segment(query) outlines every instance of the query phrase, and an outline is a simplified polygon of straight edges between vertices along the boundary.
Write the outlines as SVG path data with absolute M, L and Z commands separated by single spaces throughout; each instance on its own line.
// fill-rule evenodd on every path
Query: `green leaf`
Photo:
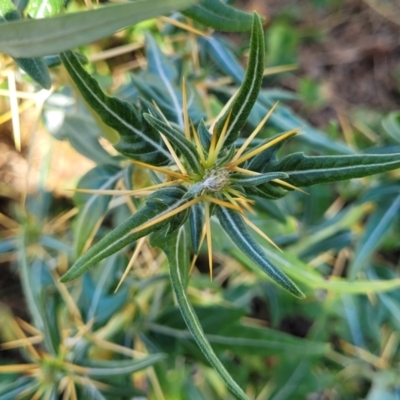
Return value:
M 217 215 L 222 227 L 238 248 L 248 257 L 254 262 L 275 282 L 280 286 L 295 296 L 301 298 L 305 296 L 296 285 L 282 272 L 267 259 L 262 249 L 258 244 L 251 236 L 242 217 L 236 212 L 224 207 L 216 206 Z
M 74 226 L 75 238 L 75 251 L 76 255 L 80 255 L 84 249 L 88 240 L 93 237 L 94 232 L 100 222 L 104 217 L 110 202 L 113 196 L 106 196 L 99 194 L 86 194 L 77 192 L 74 196 L 74 201 L 79 210 L 78 216 Z M 87 189 L 94 189 L 98 190 L 113 189 L 124 173 L 117 167 L 106 165 L 96 167 L 83 176 L 78 184 L 78 188 Z
M 247 31 L 251 29 L 252 23 L 252 15 L 234 8 L 226 4 L 219 0 L 201 0 L 198 4 L 182 12 L 185 16 L 189 17 L 202 24 L 213 28 L 217 30 L 232 32 Z
M 189 218 L 190 222 L 190 228 L 192 244 L 192 247 L 195 254 L 199 254 L 201 242 L 202 232 L 202 228 L 204 224 L 204 215 L 203 206 L 200 204 L 196 204 L 190 208 L 190 214 Z
M 388 231 L 391 224 L 395 221 L 395 217 L 399 214 L 400 206 L 400 196 L 396 196 L 389 206 L 385 201 L 373 214 L 369 220 L 363 234 L 358 243 L 355 253 L 353 261 L 349 269 L 349 278 L 354 278 L 360 270 L 368 264 L 368 260 L 373 253 L 378 247 L 385 235 Z
M 100 277 L 94 282 L 89 274 L 84 274 L 82 278 L 82 291 L 80 296 L 78 305 L 86 317 L 86 321 L 88 321 L 95 317 L 94 329 L 95 328 L 107 323 L 112 316 L 125 306 L 128 300 L 128 288 L 124 287 L 120 288 L 117 293 L 108 294 L 101 285 L 102 285 L 105 280 L 109 282 L 110 280 L 110 276 L 115 276 L 116 262 L 119 257 L 124 260 L 124 266 L 125 264 L 125 258 L 118 254 L 114 254 L 107 259 L 101 273 Z M 107 272 L 106 277 L 103 271 Z
M 176 68 L 169 58 L 166 57 L 159 48 L 156 42 L 151 34 L 146 34 L 146 56 L 148 63 L 148 71 L 152 74 L 161 78 L 165 85 L 172 98 L 175 94 L 175 90 L 170 86 L 171 82 L 173 84 L 177 83 L 178 74 Z M 180 112 L 182 112 L 180 105 L 179 108 Z
M 238 184 L 244 187 L 251 186 L 249 187 L 257 186 L 275 179 L 279 179 L 288 178 L 288 176 L 286 173 L 276 172 L 266 173 L 258 175 L 236 174 L 232 174 L 230 177 L 230 182 Z
M 176 121 L 179 126 L 183 127 L 182 97 L 179 90 L 176 87 L 178 76 L 176 68 L 173 64 L 160 50 L 152 36 L 148 35 L 146 37 L 146 55 L 148 62 L 148 70 L 151 74 L 160 79 L 160 83 L 158 86 L 164 90 L 169 98 L 167 99 L 169 108 L 172 108 L 173 118 L 168 120 Z M 157 97 L 146 97 L 157 102 Z M 151 81 L 155 83 L 153 78 Z
M 301 126 L 304 133 L 304 135 L 299 136 L 299 140 L 303 141 L 312 145 L 319 150 L 324 149 L 336 153 L 352 154 L 354 151 L 341 142 L 331 140 L 322 132 L 313 127 L 306 121 L 298 116 L 285 106 L 279 105 L 269 119 L 269 122 L 278 129 L 284 131 L 288 131 L 297 128 Z M 201 42 L 212 60 L 222 72 L 232 77 L 236 84 L 240 84 L 245 74 L 243 68 L 236 58 L 226 47 L 221 40 L 215 38 L 207 39 L 201 38 Z M 249 123 L 253 126 L 257 126 L 265 116 L 265 110 L 271 108 L 276 100 L 269 96 L 267 91 L 261 90 L 257 100 L 249 116 Z M 228 90 L 226 88 L 218 91 L 227 94 Z
M 262 212 L 265 212 L 270 216 L 280 222 L 284 224 L 287 222 L 287 215 L 282 211 L 280 206 L 278 202 L 266 199 L 260 198 L 259 197 L 255 199 L 255 205 L 256 209 Z
M 382 280 L 364 280 L 350 281 L 344 278 L 332 277 L 328 280 L 323 276 L 310 267 L 290 252 L 286 251 L 284 255 L 266 247 L 263 250 L 271 260 L 275 263 L 288 275 L 292 278 L 313 289 L 325 289 L 333 292 L 359 294 L 372 293 L 384 291 L 390 291 L 400 287 L 400 279 Z M 233 252 L 240 257 L 239 251 Z
M 244 80 L 245 72 L 242 66 L 237 59 L 227 47 L 222 40 L 217 37 L 205 38 L 199 38 L 199 42 L 203 48 L 207 51 L 212 60 L 222 72 L 227 75 L 232 77 L 235 83 L 239 84 Z
M 196 150 L 195 146 L 189 141 L 185 137 L 182 132 L 179 131 L 163 121 L 159 120 L 155 118 L 149 114 L 144 114 L 144 118 L 148 121 L 151 126 L 161 133 L 165 135 L 168 140 L 175 149 L 182 153 L 193 172 L 200 174 L 204 171 L 200 164 L 199 159 L 199 155 Z
M 133 84 L 140 93 L 142 97 L 140 101 L 143 107 L 143 111 L 151 112 L 154 116 L 160 113 L 154 113 L 148 105 L 147 100 L 142 99 L 149 99 L 155 102 L 167 120 L 178 124 L 182 124 L 182 114 L 180 106 L 177 109 L 177 102 L 171 99 L 171 96 L 166 89 L 162 80 L 159 76 L 143 73 L 138 76 L 131 74 L 131 80 Z M 178 93 L 172 94 L 177 97 Z
M 32 269 L 29 266 L 27 255 L 27 239 L 26 241 L 27 232 L 25 231 L 18 239 L 18 259 L 20 267 L 20 277 L 26 303 L 34 325 L 39 331 L 43 332 L 45 327 L 44 316 L 43 318 L 41 307 L 38 299 L 35 295 L 35 288 L 31 286 L 32 280 L 31 273 Z
M 132 373 L 148 367 L 161 360 L 165 358 L 165 354 L 153 354 L 138 360 L 127 360 L 109 361 L 93 360 L 88 363 L 82 365 L 87 371 L 88 375 L 93 377 L 123 375 L 132 374 Z
M 172 285 L 183 317 L 187 326 L 192 334 L 198 345 L 210 363 L 223 379 L 229 388 L 239 399 L 248 400 L 248 397 L 232 378 L 215 354 L 210 344 L 205 336 L 203 329 L 198 318 L 195 313 L 193 308 L 188 299 L 186 291 L 187 270 L 189 264 L 186 233 L 182 227 L 178 232 L 168 243 L 163 250 L 166 252 L 170 265 L 170 273 Z
M 92 119 L 79 115 L 67 115 L 65 116 L 62 128 L 63 132 L 67 135 L 68 139 L 71 144 L 79 153 L 92 160 L 97 164 L 120 164 L 117 158 L 111 156 L 101 145 L 98 140 L 98 135 L 99 128 Z
M 268 199 L 278 199 L 283 197 L 288 193 L 288 189 L 285 188 L 278 184 L 271 182 L 272 183 L 267 182 L 265 183 L 260 185 L 254 188 L 250 187 L 247 187 L 246 190 L 247 193 L 262 197 Z
M 276 153 L 287 141 L 291 139 L 291 137 L 282 139 L 277 143 L 266 149 L 266 150 L 262 151 L 254 157 L 250 159 L 247 163 L 246 168 L 255 171 L 262 171 L 265 166 L 270 162 L 276 160 Z M 258 145 L 254 146 L 251 150 L 256 149 L 271 141 L 283 136 L 286 133 L 284 132 L 262 141 Z
M 368 204 L 362 204 L 357 206 L 347 207 L 337 213 L 334 218 L 331 218 L 324 221 L 318 226 L 313 226 L 308 232 L 305 228 L 302 232 L 302 239 L 290 246 L 290 251 L 297 255 L 306 253 L 311 248 L 318 246 L 320 242 L 330 238 L 341 232 L 352 229 L 363 220 L 370 207 Z
M 354 150 L 350 148 L 345 144 L 337 140 L 332 140 L 327 137 L 325 133 L 315 128 L 308 122 L 294 113 L 291 109 L 281 104 L 280 103 L 269 119 L 269 123 L 273 126 L 280 130 L 287 131 L 301 127 L 303 134 L 298 136 L 298 140 L 313 146 L 317 150 L 320 152 L 323 150 L 341 154 L 354 154 Z M 259 118 L 253 122 L 256 126 L 261 121 L 265 114 L 265 109 L 271 108 L 275 101 L 270 99 L 264 91 L 261 91 L 257 102 L 253 110 L 253 112 L 259 111 Z
M 14 380 L 12 382 L 4 384 L 4 382 L 0 387 L 0 400 L 14 400 L 20 397 L 23 392 L 29 392 L 34 391 L 38 384 L 36 380 L 30 377 L 22 377 Z
M 396 142 L 400 143 L 400 112 L 396 111 L 398 112 L 393 112 L 383 119 L 382 124 L 382 125 L 385 130 Z
M 43 58 L 39 58 L 35 57 L 36 58 L 14 58 L 14 60 L 18 65 L 22 69 L 35 81 L 41 85 L 45 89 L 51 89 L 51 79 L 48 71 L 47 66 Z
M 195 306 L 194 309 L 197 316 L 205 333 L 207 339 L 212 345 L 216 352 L 223 352 L 228 348 L 237 355 L 270 355 L 286 353 L 308 355 L 324 354 L 329 348 L 328 343 L 317 342 L 292 336 L 283 332 L 266 327 L 260 327 L 247 322 L 242 321 L 246 314 L 244 310 L 231 307 L 224 307 L 220 305 L 214 305 L 205 307 Z M 151 330 L 157 333 L 175 338 L 181 346 L 184 340 L 193 340 L 193 337 L 189 331 L 185 329 L 184 322 L 176 309 L 166 311 L 157 321 L 157 324 L 152 323 L 148 324 Z
M 205 124 L 205 123 L 203 119 L 201 119 L 198 125 L 197 130 L 201 144 L 204 152 L 206 155 L 210 147 L 211 141 L 211 135 Z
M 233 143 L 239 135 L 240 131 L 246 122 L 251 110 L 257 99 L 261 86 L 265 64 L 264 59 L 265 52 L 264 41 L 264 35 L 260 17 L 254 12 L 253 20 L 249 59 L 245 77 L 239 91 L 230 107 L 218 121 L 215 127 L 218 136 L 220 135 L 227 119 L 230 118 L 225 140 L 224 144 L 227 146 Z
M 65 2 L 64 0 L 30 0 L 26 11 L 29 16 L 34 19 L 47 18 L 59 14 L 63 11 Z
M 50 89 L 51 85 L 51 79 L 45 62 L 43 58 L 37 58 L 15 57 L 14 59 L 21 69 L 22 69 L 34 80 L 41 85 L 44 89 Z M 12 22 L 20 20 L 21 18 L 20 14 L 11 0 L 0 0 L 0 24 L 5 24 L 0 26 L 0 31 L 3 26 L 9 26 L 8 22 Z
M 141 230 L 137 232 L 132 232 L 141 225 L 151 220 L 161 216 L 188 201 L 182 198 L 185 192 L 181 187 L 170 187 L 172 188 L 162 189 L 154 193 L 147 198 L 145 206 L 124 222 L 109 233 L 93 246 L 83 255 L 80 257 L 61 279 L 61 282 L 67 282 L 77 278 L 96 263 L 120 250 L 129 244 L 133 243 L 140 238 L 145 236 L 152 232 L 160 229 L 170 222 L 170 218 L 146 229 Z
M 45 19 L 35 20 L 27 20 L 15 22 L 6 26 L 0 26 L 0 51 L 15 57 L 34 57 L 48 55 L 65 51 L 72 48 L 90 43 L 101 38 L 108 36 L 119 30 L 144 20 L 156 17 L 163 14 L 192 5 L 194 0 L 153 0 L 151 1 L 138 1 L 122 4 L 110 5 L 93 10 L 72 13 Z
M 156 165 L 164 164 L 172 158 L 161 142 L 161 138 L 153 132 L 143 132 L 143 125 L 138 111 L 129 103 L 107 95 L 101 91 L 98 82 L 86 72 L 76 57 L 72 52 L 67 52 L 60 55 L 62 61 L 68 72 L 85 100 L 96 112 L 101 118 L 103 122 L 117 131 L 120 135 L 120 139 L 118 143 L 114 145 L 117 150 L 128 157 Z
M 375 154 L 353 155 L 331 156 L 320 156 L 310 157 L 306 156 L 302 153 L 294 153 L 283 158 L 281 161 L 269 163 L 266 167 L 264 172 L 280 171 L 285 172 L 290 176 L 286 181 L 297 186 L 310 186 L 316 184 L 362 177 L 389 171 L 400 167 L 400 153 L 390 154 Z

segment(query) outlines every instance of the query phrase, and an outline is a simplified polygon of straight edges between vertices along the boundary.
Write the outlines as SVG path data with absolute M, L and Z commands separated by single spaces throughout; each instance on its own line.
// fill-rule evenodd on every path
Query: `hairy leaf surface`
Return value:
M 271 173 L 266 173 L 258 175 L 235 174 L 230 177 L 231 181 L 240 185 L 244 187 L 251 186 L 251 187 L 260 185 L 275 179 L 281 179 L 289 177 L 286 173 L 276 172 Z
M 375 154 L 353 155 L 331 156 L 318 156 L 312 157 L 306 156 L 302 153 L 295 153 L 285 157 L 279 162 L 270 163 L 265 167 L 265 172 L 280 171 L 285 172 L 290 176 L 286 180 L 290 183 L 297 186 L 309 186 L 320 183 L 331 182 L 361 177 L 389 171 L 400 167 L 400 153 L 390 154 Z
M 202 168 L 199 161 L 199 156 L 194 145 L 189 141 L 185 137 L 182 132 L 179 131 L 163 121 L 159 120 L 155 118 L 149 114 L 144 114 L 144 118 L 157 130 L 161 133 L 165 135 L 175 149 L 179 150 L 185 158 L 192 170 L 196 173 L 201 173 L 203 169 Z
M 226 4 L 219 0 L 201 0 L 199 3 L 186 10 L 182 11 L 183 14 L 202 24 L 213 28 L 217 30 L 231 32 L 246 31 L 251 29 L 252 23 L 252 15 L 250 14 L 234 8 Z
M 303 298 L 304 294 L 300 290 L 289 278 L 269 261 L 265 255 L 262 249 L 258 244 L 251 236 L 241 216 L 236 212 L 224 207 L 217 206 L 217 215 L 222 227 L 238 248 L 260 267 L 274 282 L 297 297 Z

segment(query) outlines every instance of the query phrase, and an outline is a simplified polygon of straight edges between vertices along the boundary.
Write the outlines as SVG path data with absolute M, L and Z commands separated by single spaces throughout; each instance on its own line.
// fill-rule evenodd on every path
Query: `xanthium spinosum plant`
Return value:
M 119 133 L 121 139 L 113 146 L 136 166 L 147 169 L 157 180 L 153 186 L 127 192 L 130 196 L 145 197 L 144 205 L 127 220 L 101 239 L 79 258 L 60 280 L 67 282 L 78 277 L 95 264 L 126 246 L 149 235 L 150 243 L 164 250 L 169 260 L 171 280 L 184 319 L 197 342 L 209 361 L 225 380 L 232 391 L 240 398 L 247 398 L 216 357 L 204 334 L 186 294 L 187 278 L 190 268 L 188 236 L 192 237 L 192 251 L 197 255 L 204 240 L 208 247 L 210 272 L 212 272 L 212 254 L 211 217 L 215 215 L 221 226 L 238 248 L 256 264 L 276 283 L 297 297 L 305 297 L 300 289 L 281 271 L 268 260 L 261 247 L 250 234 L 249 227 L 271 244 L 275 245 L 245 214 L 253 209 L 253 196 L 270 199 L 282 198 L 290 191 L 320 183 L 331 182 L 366 176 L 400 168 L 400 154 L 368 154 L 307 157 L 302 153 L 295 153 L 278 160 L 275 153 L 283 143 L 298 134 L 299 128 L 259 141 L 256 136 L 274 111 L 275 106 L 268 110 L 262 121 L 245 140 L 237 140 L 256 101 L 261 88 L 265 63 L 264 36 L 260 17 L 255 12 L 253 19 L 248 66 L 241 87 L 232 97 L 209 128 L 202 120 L 196 126 L 189 117 L 186 84 L 182 83 L 182 107 L 183 131 L 150 96 L 140 101 L 140 105 L 135 105 L 104 94 L 97 83 L 83 68 L 72 52 L 61 53 L 61 60 L 82 96 L 104 122 Z

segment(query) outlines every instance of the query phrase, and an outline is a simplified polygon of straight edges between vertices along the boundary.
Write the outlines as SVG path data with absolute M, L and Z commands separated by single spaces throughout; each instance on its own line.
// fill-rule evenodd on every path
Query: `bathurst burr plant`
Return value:
M 209 361 L 224 379 L 232 391 L 240 398 L 248 398 L 233 380 L 215 355 L 206 338 L 186 294 L 189 272 L 204 241 L 207 245 L 210 271 L 212 275 L 212 237 L 211 220 L 213 216 L 240 250 L 264 271 L 275 283 L 299 298 L 304 297 L 302 291 L 279 269 L 270 262 L 252 234 L 261 235 L 270 245 L 278 247 L 246 215 L 255 210 L 254 203 L 256 198 L 277 199 L 302 188 L 316 184 L 360 177 L 388 171 L 400 167 L 400 154 L 312 156 L 296 153 L 277 159 L 276 152 L 287 141 L 301 132 L 301 128 L 293 129 L 267 139 L 257 139 L 257 135 L 274 112 L 275 106 L 265 110 L 265 117 L 252 133 L 245 138 L 239 136 L 258 97 L 263 82 L 265 45 L 261 19 L 254 13 L 247 70 L 239 90 L 234 94 L 209 127 L 195 108 L 192 101 L 196 96 L 195 90 L 168 61 L 163 64 L 165 80 L 157 87 L 158 82 L 146 85 L 134 75 L 132 79 L 141 97 L 135 104 L 105 95 L 95 80 L 85 70 L 71 51 L 61 54 L 62 62 L 83 97 L 106 124 L 118 132 L 120 138 L 114 145 L 115 149 L 126 158 L 119 164 L 126 169 L 128 165 L 148 171 L 148 177 L 154 181 L 148 186 L 121 192 L 105 187 L 99 194 L 111 195 L 121 193 L 132 196 L 140 207 L 132 216 L 100 240 L 82 255 L 62 278 L 63 282 L 73 280 L 108 256 L 137 241 L 136 249 L 140 252 L 140 245 L 147 236 L 152 245 L 160 248 L 168 255 L 171 281 L 186 324 Z M 81 188 L 80 192 L 96 194 L 96 190 Z M 151 48 L 157 45 L 149 36 L 147 46 Z M 174 90 L 179 83 L 181 92 Z

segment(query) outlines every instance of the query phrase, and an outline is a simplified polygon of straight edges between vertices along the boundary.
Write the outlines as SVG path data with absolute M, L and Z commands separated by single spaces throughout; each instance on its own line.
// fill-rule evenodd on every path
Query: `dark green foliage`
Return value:
M 291 281 L 276 267 L 271 263 L 263 253 L 261 248 L 250 235 L 244 222 L 241 216 L 236 212 L 223 207 L 217 207 L 217 215 L 222 227 L 228 235 L 241 251 L 245 254 L 263 270 L 269 277 L 298 298 L 303 298 L 304 294 L 299 290 L 295 284 Z
M 215 128 L 219 137 L 228 118 L 229 118 L 229 125 L 226 133 L 225 146 L 232 144 L 237 138 L 242 128 L 246 122 L 251 111 L 256 101 L 261 87 L 262 79 L 265 63 L 265 50 L 263 30 L 260 17 L 254 13 L 250 46 L 249 63 L 248 61 L 247 71 L 239 91 L 235 97 L 234 101 L 217 123 Z
M 161 138 L 152 131 L 144 132 L 140 115 L 133 105 L 113 97 L 110 97 L 103 93 L 98 84 L 83 68 L 75 55 L 71 52 L 65 52 L 60 57 L 65 67 L 85 100 L 99 115 L 105 123 L 117 131 L 120 136 L 119 140 L 114 146 L 118 151 L 127 156 L 145 162 L 149 162 L 156 165 L 163 164 L 171 157 L 164 147 Z
M 252 15 L 229 6 L 220 0 L 200 0 L 199 4 L 195 5 L 190 8 L 183 11 L 182 13 L 186 16 L 205 25 L 213 28 L 219 30 L 231 32 L 243 31 L 247 31 L 251 29 L 252 19 Z

